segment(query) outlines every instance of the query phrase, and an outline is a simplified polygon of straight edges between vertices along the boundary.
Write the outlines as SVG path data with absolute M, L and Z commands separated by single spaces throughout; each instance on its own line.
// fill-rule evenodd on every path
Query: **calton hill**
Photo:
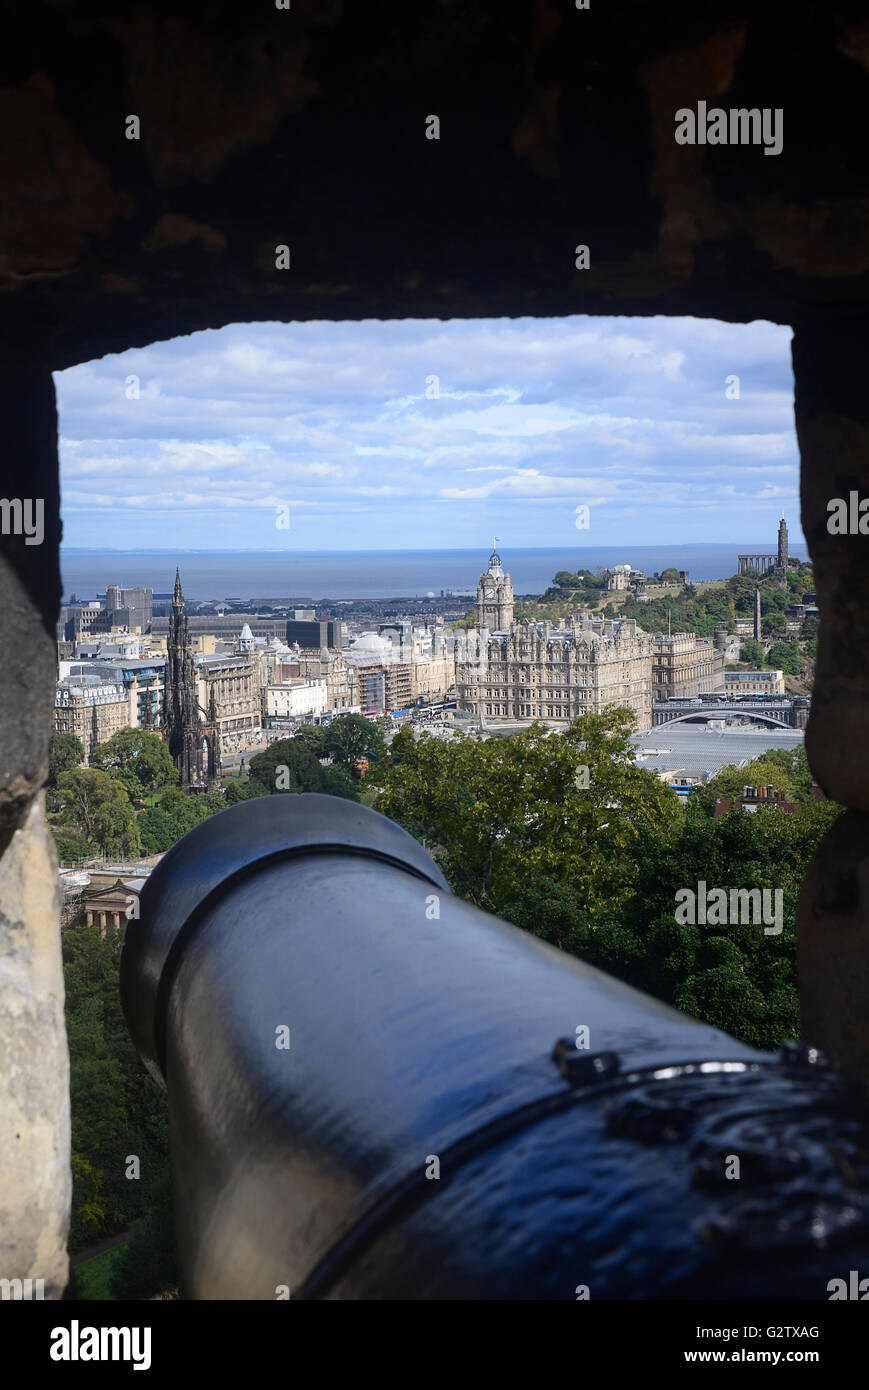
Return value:
M 805 602 L 805 595 L 814 591 L 813 566 L 791 557 L 786 575 L 769 570 L 763 574 L 750 570 L 727 579 L 681 584 L 678 570 L 672 568 L 644 578 L 644 583 L 619 591 L 608 591 L 604 571 L 557 572 L 549 588 L 539 598 L 516 601 L 515 620 L 565 619 L 578 610 L 588 610 L 600 617 L 635 619 L 639 627 L 648 632 L 691 632 L 711 638 L 718 628 L 735 635 L 738 622 L 753 619 L 755 589 L 760 589 L 762 642 L 750 637 L 743 642 L 741 667 L 782 669 L 789 692 L 810 693 L 816 652 L 817 618 L 805 616 L 797 633 L 788 633 L 786 612 L 791 606 Z
M 634 760 L 632 712 L 611 708 L 578 719 L 562 733 L 534 723 L 510 737 L 483 739 L 471 733 L 441 737 L 407 723 L 395 733 L 388 723 L 345 714 L 326 726 L 306 726 L 250 759 L 247 777 L 224 777 L 221 790 L 185 794 L 164 742 L 155 733 L 125 728 L 97 748 L 88 768 L 78 740 L 57 732 L 52 738 L 47 807 L 61 861 L 162 854 L 194 825 L 242 799 L 314 792 L 362 801 L 399 823 L 434 856 L 456 894 L 629 983 L 764 1050 L 799 1036 L 794 913 L 809 858 L 843 808 L 815 798 L 804 750 L 766 752 L 747 767 L 726 767 L 686 801 Z M 74 1270 L 77 1297 L 170 1297 L 175 1284 L 165 1098 L 141 1068 L 121 1015 L 117 979 L 122 931 L 78 923 L 63 932 L 72 1089 L 74 1192 L 71 1253 L 118 1232 L 127 1233 L 121 1245 Z M 520 616 L 560 618 L 580 606 L 634 618 L 648 631 L 687 630 L 707 635 L 752 613 L 755 577 L 675 587 L 643 604 L 630 594 L 608 595 L 601 575 L 560 573 L 546 594 L 524 605 Z M 701 882 L 712 888 L 782 890 L 783 930 L 772 936 L 756 923 L 725 925 L 677 921 L 676 894 Z M 785 580 L 760 579 L 765 627 L 782 632 L 785 610 L 813 587 L 810 567 L 793 564 Z M 716 800 L 740 795 L 744 784 L 775 786 L 797 809 L 715 814 Z M 786 669 L 786 647 L 804 672 L 815 650 L 813 630 L 773 645 L 766 663 Z

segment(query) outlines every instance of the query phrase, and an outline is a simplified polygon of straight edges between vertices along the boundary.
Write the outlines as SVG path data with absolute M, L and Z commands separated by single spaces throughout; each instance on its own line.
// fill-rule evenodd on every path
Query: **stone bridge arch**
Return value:
M 729 710 L 723 708 L 718 712 L 707 716 L 700 712 L 687 711 L 683 714 L 677 715 L 662 722 L 655 726 L 656 729 L 665 729 L 669 726 L 677 723 L 690 722 L 701 724 L 709 723 L 715 719 L 734 713 L 743 714 L 748 718 L 760 720 L 766 724 L 779 728 L 789 732 L 795 732 L 792 725 L 772 715 L 756 711 Z

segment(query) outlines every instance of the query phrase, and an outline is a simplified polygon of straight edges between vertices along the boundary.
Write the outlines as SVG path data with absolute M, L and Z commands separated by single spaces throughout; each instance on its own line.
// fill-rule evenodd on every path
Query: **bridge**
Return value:
M 797 704 L 792 697 L 783 696 L 779 699 L 759 701 L 741 700 L 702 701 L 696 704 L 673 702 L 652 703 L 653 728 L 668 723 L 692 721 L 708 721 L 712 719 L 728 719 L 734 716 L 746 716 L 773 727 L 792 729 L 802 729 L 806 726 L 810 705 L 808 699 L 801 696 Z

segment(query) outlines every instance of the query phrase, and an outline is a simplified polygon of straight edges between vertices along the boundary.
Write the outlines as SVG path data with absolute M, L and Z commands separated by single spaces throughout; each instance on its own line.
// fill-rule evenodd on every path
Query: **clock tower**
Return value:
M 493 631 L 509 631 L 513 621 L 513 611 L 514 601 L 513 588 L 509 574 L 505 574 L 497 550 L 493 549 L 489 562 L 488 571 L 480 576 L 477 591 L 478 626 Z

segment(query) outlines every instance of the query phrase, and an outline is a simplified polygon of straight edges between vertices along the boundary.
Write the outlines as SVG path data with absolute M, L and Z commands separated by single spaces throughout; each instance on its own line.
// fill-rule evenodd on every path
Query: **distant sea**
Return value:
M 280 552 L 176 550 L 108 550 L 61 548 L 63 596 L 93 599 L 109 585 L 152 587 L 155 592 L 171 592 L 178 564 L 185 597 L 195 601 L 238 599 L 340 599 L 439 596 L 442 589 L 472 593 L 490 553 L 484 547 L 472 549 Z M 725 578 L 736 572 L 738 553 L 773 553 L 775 545 L 767 542 L 646 546 L 621 545 L 532 548 L 501 547 L 500 552 L 517 594 L 538 594 L 547 588 L 556 572 L 628 564 L 649 574 L 670 567 L 689 570 L 692 580 Z M 805 545 L 791 544 L 791 554 L 800 559 L 808 558 Z

